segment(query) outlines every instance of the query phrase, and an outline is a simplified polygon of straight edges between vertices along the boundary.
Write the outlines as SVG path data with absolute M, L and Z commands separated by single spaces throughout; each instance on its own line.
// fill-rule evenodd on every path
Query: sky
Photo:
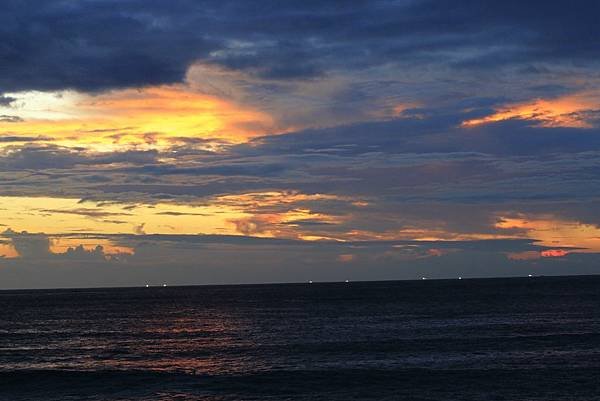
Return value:
M 600 52 L 598 20 L 600 3 L 593 1 L 537 1 L 403 0 L 335 1 L 59 0 L 4 1 L 0 18 L 0 288 L 32 288 L 287 282 L 593 274 L 600 270 Z

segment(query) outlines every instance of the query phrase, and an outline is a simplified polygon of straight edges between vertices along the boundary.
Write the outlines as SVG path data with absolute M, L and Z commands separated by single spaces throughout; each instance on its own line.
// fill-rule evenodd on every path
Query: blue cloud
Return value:
M 104 0 L 69 3 L 57 1 L 7 2 L 4 6 L 0 24 L 5 28 L 0 32 L 2 67 L 0 90 L 11 91 L 35 89 L 46 90 L 73 88 L 92 91 L 109 88 L 152 85 L 182 81 L 188 66 L 198 60 L 276 80 L 287 79 L 311 79 L 338 70 L 358 71 L 375 66 L 393 64 L 413 69 L 423 65 L 444 66 L 496 71 L 506 65 L 527 66 L 538 63 L 571 63 L 596 64 L 599 52 L 595 37 L 599 5 L 593 1 L 566 3 L 562 1 L 527 2 L 507 1 L 496 3 L 433 1 L 399 2 L 385 1 L 353 2 L 351 7 L 337 1 L 303 2 L 276 2 L 265 0 L 249 3 L 241 1 L 195 1 L 183 0 L 167 4 L 156 1 L 129 0 L 125 1 Z

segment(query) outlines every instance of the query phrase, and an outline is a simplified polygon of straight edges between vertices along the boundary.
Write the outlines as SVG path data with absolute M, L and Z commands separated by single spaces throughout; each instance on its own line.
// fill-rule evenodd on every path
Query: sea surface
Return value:
M 106 289 L 0 291 L 0 400 L 14 400 L 429 400 L 600 401 L 600 277 L 558 277 L 295 284 L 231 286 L 165 287 Z

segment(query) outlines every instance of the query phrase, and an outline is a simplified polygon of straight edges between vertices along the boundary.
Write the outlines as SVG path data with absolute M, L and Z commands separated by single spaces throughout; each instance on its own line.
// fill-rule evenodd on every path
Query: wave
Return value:
M 174 372 L 143 370 L 22 370 L 0 371 L 0 399 L 21 400 L 56 400 L 68 398 L 83 399 L 159 399 L 160 394 L 185 394 L 196 397 L 219 396 L 229 399 L 244 399 L 277 396 L 308 398 L 322 396 L 326 399 L 382 399 L 386 397 L 401 396 L 413 397 L 418 394 L 425 398 L 444 399 L 455 397 L 466 400 L 478 400 L 491 392 L 511 398 L 513 390 L 520 389 L 520 395 L 527 393 L 549 396 L 552 400 L 569 399 L 589 400 L 600 394 L 600 387 L 593 369 L 486 369 L 438 370 L 417 368 L 385 370 L 363 369 L 307 370 L 275 370 L 237 375 L 220 375 L 216 376 Z M 581 392 L 581 399 L 574 392 L 565 390 L 576 388 Z

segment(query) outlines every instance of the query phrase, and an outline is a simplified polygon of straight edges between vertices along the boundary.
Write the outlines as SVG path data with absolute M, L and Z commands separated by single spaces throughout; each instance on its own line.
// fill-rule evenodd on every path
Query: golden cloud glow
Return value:
M 210 96 L 195 92 L 183 85 L 174 85 L 136 89 L 117 90 L 94 96 L 69 91 L 51 94 L 38 92 L 17 93 L 9 95 L 16 98 L 18 107 L 7 110 L 0 110 L 3 114 L 15 114 L 24 119 L 20 122 L 0 122 L 0 132 L 16 136 L 42 136 L 54 143 L 66 146 L 90 146 L 96 150 L 110 150 L 128 145 L 157 147 L 179 138 L 223 139 L 232 142 L 243 142 L 254 136 L 261 135 L 274 122 L 268 115 Z
M 58 237 L 56 238 L 50 238 L 50 251 L 56 254 L 65 253 L 70 249 L 74 249 L 80 246 L 87 251 L 91 251 L 95 249 L 99 246 L 102 247 L 103 253 L 106 255 L 113 255 L 132 254 L 135 252 L 132 248 L 116 244 L 112 241 L 102 238 L 80 238 Z
M 355 260 L 356 259 L 356 255 L 352 254 L 339 254 L 336 259 L 338 262 L 345 263 L 349 263 Z
M 391 230 L 378 232 L 358 229 L 352 230 L 342 236 L 341 239 L 352 241 L 384 241 L 405 240 L 428 241 L 460 241 L 483 240 L 502 239 L 515 238 L 513 236 L 500 233 L 496 234 L 476 233 L 458 233 L 445 230 L 444 229 L 411 227 L 398 230 Z
M 239 233 L 247 235 L 270 237 L 276 237 L 295 238 L 305 240 L 312 240 L 335 239 L 328 236 L 318 235 L 310 235 L 302 232 L 302 224 L 308 221 L 315 224 L 336 224 L 342 221 L 341 216 L 333 216 L 314 212 L 309 209 L 297 208 L 292 210 L 276 213 L 263 213 L 240 219 L 234 219 L 230 221 L 235 224 Z
M 14 258 L 19 256 L 18 253 L 12 244 L 0 244 L 0 258 Z
M 346 201 L 354 203 L 358 203 L 358 206 L 365 206 L 369 204 L 362 201 L 356 201 L 352 198 L 329 194 L 306 194 L 296 191 L 272 191 L 268 192 L 256 192 L 231 195 L 225 195 L 217 197 L 215 201 L 221 204 L 237 205 L 245 208 L 255 208 L 279 205 L 284 204 L 290 204 L 308 201 L 320 201 L 333 200 Z
M 305 194 L 292 192 L 267 192 L 220 196 L 207 203 L 195 204 L 162 203 L 146 204 L 108 203 L 84 202 L 76 198 L 29 197 L 0 197 L 0 210 L 4 211 L 0 223 L 16 232 L 45 233 L 51 238 L 51 250 L 55 253 L 64 253 L 70 248 L 82 245 L 88 251 L 99 245 L 104 247 L 106 254 L 131 253 L 130 249 L 119 247 L 109 241 L 94 239 L 82 241 L 81 234 L 216 234 L 235 235 L 240 234 L 265 237 L 292 238 L 307 240 L 337 239 L 323 233 L 323 227 L 340 223 L 346 217 L 316 212 L 307 207 L 300 206 L 302 202 L 335 200 L 353 203 L 353 199 L 321 194 Z M 2 248 L 5 255 L 14 255 L 14 251 L 6 246 Z M 288 209 L 279 210 L 281 205 L 289 205 Z M 68 239 L 72 233 L 75 239 Z
M 41 232 L 48 234 L 76 234 L 81 232 L 104 234 L 139 234 L 143 233 L 154 234 L 236 234 L 236 226 L 229 221 L 250 216 L 225 205 L 185 205 L 161 203 L 155 204 L 110 204 L 80 203 L 80 199 L 68 198 L 26 197 L 0 197 L 0 207 L 3 211 L 2 223 L 16 231 Z M 75 243 L 68 243 L 61 247 L 66 249 Z M 94 241 L 89 246 L 104 245 Z
M 396 117 L 402 116 L 403 115 L 405 111 L 412 109 L 417 108 L 422 106 L 422 104 L 417 102 L 407 102 L 403 103 L 399 103 L 393 106 L 392 111 L 392 115 Z
M 464 127 L 469 127 L 513 119 L 534 120 L 539 126 L 546 127 L 565 127 L 590 128 L 591 124 L 582 113 L 589 110 L 599 109 L 600 101 L 597 94 L 581 93 L 582 94 L 571 95 L 553 99 L 538 99 L 528 102 L 512 104 L 498 108 L 494 114 L 480 118 L 473 119 L 464 121 L 461 125 Z
M 68 249 L 81 245 L 88 251 L 102 245 L 106 255 L 130 253 L 134 250 L 109 241 L 84 234 L 208 234 L 247 235 L 280 238 L 291 238 L 308 241 L 321 240 L 349 241 L 374 240 L 456 241 L 519 238 L 532 238 L 547 250 L 511 253 L 507 257 L 516 260 L 562 257 L 575 252 L 600 253 L 600 228 L 593 225 L 557 218 L 551 215 L 531 215 L 515 214 L 498 217 L 494 226 L 497 231 L 492 233 L 457 233 L 446 230 L 443 226 L 427 228 L 416 226 L 393 230 L 381 231 L 341 228 L 353 221 L 352 211 L 345 214 L 329 214 L 313 210 L 310 202 L 336 201 L 352 205 L 359 202 L 359 208 L 365 205 L 355 199 L 330 195 L 272 191 L 220 196 L 206 203 L 188 204 L 166 203 L 145 204 L 107 203 L 83 202 L 77 198 L 0 197 L 0 208 L 3 212 L 0 224 L 17 232 L 44 233 L 49 236 L 52 253 L 65 253 Z M 16 253 L 7 238 L 0 238 L 0 257 L 15 257 Z M 445 250 L 433 249 L 428 256 L 442 256 Z
M 508 259 L 518 261 L 536 260 L 543 258 L 558 258 L 566 256 L 571 252 L 561 249 L 547 249 L 549 250 L 537 251 L 529 251 L 508 253 L 507 255 Z
M 231 222 L 235 224 L 239 233 L 246 235 L 292 238 L 309 241 L 325 240 L 342 241 L 354 239 L 352 233 L 345 233 L 337 232 L 333 234 L 329 232 L 330 227 L 336 225 L 344 223 L 352 215 L 330 214 L 318 212 L 311 209 L 311 204 L 315 202 L 326 202 L 331 201 L 340 202 L 358 208 L 367 207 L 369 203 L 354 197 L 325 194 L 307 194 L 296 191 L 271 191 L 219 196 L 214 199 L 215 203 L 232 207 L 240 212 L 247 213 L 248 217 L 241 219 L 232 219 Z
M 582 248 L 571 252 L 578 252 L 593 253 L 600 252 L 600 228 L 594 225 L 579 223 L 581 222 L 558 219 L 552 216 L 530 216 L 519 215 L 511 217 L 501 217 L 494 227 L 501 229 L 517 229 L 522 231 L 521 237 L 526 238 L 532 238 L 536 239 L 538 244 L 544 246 L 551 248 L 559 248 L 563 247 Z M 557 249 L 551 249 L 543 252 L 540 256 L 545 257 L 556 257 L 565 256 L 569 251 Z

